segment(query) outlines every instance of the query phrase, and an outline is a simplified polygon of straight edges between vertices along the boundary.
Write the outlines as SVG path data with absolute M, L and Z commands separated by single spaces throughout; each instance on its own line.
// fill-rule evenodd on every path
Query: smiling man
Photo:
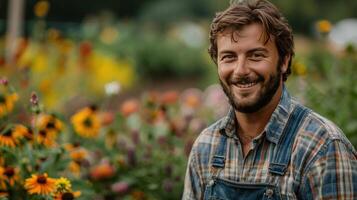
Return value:
M 203 131 L 197 139 L 192 148 L 187 169 L 183 199 L 242 199 L 246 200 L 265 199 L 357 199 L 357 152 L 339 128 L 330 121 L 303 106 L 289 95 L 284 84 L 291 71 L 291 61 L 294 54 L 292 32 L 287 22 L 274 5 L 264 0 L 244 1 L 232 4 L 227 10 L 217 14 L 211 25 L 209 53 L 216 64 L 220 83 L 231 104 L 231 108 L 227 115 Z

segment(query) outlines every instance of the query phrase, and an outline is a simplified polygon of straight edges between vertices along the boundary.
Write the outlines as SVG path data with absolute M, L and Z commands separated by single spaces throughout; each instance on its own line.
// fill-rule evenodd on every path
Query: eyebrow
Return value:
M 261 51 L 265 53 L 268 53 L 268 50 L 266 48 L 262 47 L 257 47 L 259 48 L 254 48 L 247 51 L 247 54 L 252 53 L 257 51 Z
M 259 47 L 251 49 L 246 52 L 248 54 L 250 54 L 257 51 L 261 51 L 265 53 L 268 53 L 268 50 L 266 48 L 262 47 Z M 219 52 L 218 53 L 218 57 L 225 54 L 230 54 L 235 53 L 234 51 L 230 50 L 223 50 Z

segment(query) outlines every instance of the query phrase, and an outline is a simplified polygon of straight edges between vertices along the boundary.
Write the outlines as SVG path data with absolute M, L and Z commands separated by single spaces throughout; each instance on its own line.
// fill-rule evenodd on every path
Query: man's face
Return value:
M 274 95 L 281 95 L 276 93 L 282 84 L 281 73 L 286 71 L 287 66 L 286 62 L 282 63 L 278 63 L 279 57 L 277 49 L 272 36 L 269 41 L 265 44 L 265 39 L 261 24 L 252 24 L 243 27 L 241 30 L 233 32 L 233 41 L 232 38 L 232 30 L 226 30 L 219 35 L 217 39 L 217 49 L 218 53 L 217 57 L 218 73 L 221 85 L 229 100 L 233 107 L 238 111 L 244 113 L 252 113 L 258 111 L 270 102 Z

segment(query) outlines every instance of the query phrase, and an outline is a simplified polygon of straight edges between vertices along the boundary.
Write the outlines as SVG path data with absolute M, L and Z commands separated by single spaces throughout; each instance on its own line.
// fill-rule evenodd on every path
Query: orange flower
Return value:
M 0 94 L 0 117 L 1 117 L 7 114 L 12 111 L 14 107 L 14 103 L 18 100 L 18 97 L 16 93 L 12 93 L 14 94 L 6 95 Z
M 90 171 L 90 175 L 92 179 L 96 180 L 100 180 L 110 178 L 114 175 L 115 171 L 114 167 L 108 163 L 103 163 L 96 166 Z
M 25 185 L 24 185 L 29 194 L 33 194 L 48 195 L 54 192 L 55 190 L 55 179 L 51 178 L 48 177 L 47 173 L 45 173 L 41 175 L 32 175 L 31 178 L 26 179 L 25 181 Z
M 36 3 L 34 8 L 34 12 L 37 17 L 45 17 L 43 16 L 47 15 L 49 8 L 49 2 L 45 1 L 40 1 Z
M 81 173 L 81 171 L 80 164 L 78 162 L 72 161 L 71 161 L 68 166 L 69 171 L 73 173 L 72 174 L 76 176 L 77 177 L 79 177 Z
M 102 112 L 100 113 L 101 123 L 103 125 L 109 125 L 113 122 L 115 117 L 113 112 Z
M 144 192 L 137 190 L 136 190 L 132 192 L 131 195 L 133 200 L 142 200 L 146 199 L 145 194 Z
M 31 141 L 32 139 L 33 141 L 33 134 L 32 130 L 23 125 L 19 124 L 15 125 L 13 129 L 13 133 L 16 134 L 20 135 L 26 139 Z
M 188 107 L 191 108 L 196 108 L 200 105 L 202 96 L 202 92 L 198 89 L 192 88 L 184 91 L 181 96 L 183 105 Z
M 14 186 L 15 182 L 19 180 L 19 170 L 17 168 L 11 167 L 7 167 L 3 168 L 0 168 L 0 173 L 3 178 L 7 181 L 10 186 Z
M 36 141 L 40 144 L 41 144 L 47 147 L 52 147 L 56 146 L 56 133 L 52 131 L 45 129 L 41 130 L 40 129 L 36 137 Z
M 167 92 L 166 92 L 162 95 L 161 100 L 163 104 L 172 104 L 177 102 L 179 95 L 177 91 L 169 91 Z
M 95 137 L 99 134 L 100 126 L 100 121 L 97 113 L 95 108 L 93 107 L 87 107 L 81 110 L 71 117 L 71 121 L 77 134 L 83 137 L 91 138 Z
M 14 132 L 12 129 L 8 129 L 6 130 L 0 134 L 0 146 L 5 146 L 14 148 L 15 147 L 19 144 L 19 140 L 21 137 L 21 136 L 18 132 Z
M 139 102 L 137 100 L 133 99 L 128 99 L 130 100 L 127 100 L 123 103 L 122 104 L 120 108 L 121 113 L 126 117 L 138 111 L 139 109 Z
M 63 126 L 62 122 L 53 115 L 43 114 L 42 114 L 38 117 L 37 126 L 40 129 L 45 129 L 52 132 L 52 131 L 56 134 L 62 130 Z
M 88 154 L 87 150 L 86 150 L 82 148 L 78 148 L 76 149 L 71 152 L 70 153 L 70 157 L 75 161 L 80 162 L 86 159 L 88 155 Z
M 327 20 L 321 20 L 316 23 L 316 27 L 319 32 L 323 34 L 329 33 L 332 27 L 331 23 Z

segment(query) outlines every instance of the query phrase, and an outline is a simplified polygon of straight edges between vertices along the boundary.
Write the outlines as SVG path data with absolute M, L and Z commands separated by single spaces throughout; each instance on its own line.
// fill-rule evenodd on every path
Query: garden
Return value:
M 202 8 L 196 4 L 188 1 L 182 4 L 158 1 L 143 8 L 144 12 L 133 19 L 119 18 L 108 12 L 88 17 L 77 23 L 64 23 L 59 25 L 47 20 L 51 13 L 51 1 L 41 0 L 29 5 L 33 16 L 26 26 L 26 35 L 15 40 L 16 46 L 14 53 L 9 59 L 6 54 L 6 38 L 4 25 L 0 23 L 0 97 L 0 199 L 48 200 L 87 199 L 103 200 L 118 199 L 130 200 L 155 199 L 181 199 L 187 160 L 192 145 L 199 133 L 208 125 L 226 114 L 229 105 L 218 83 L 215 66 L 207 53 L 210 17 L 219 8 L 224 8 L 225 4 L 212 1 Z M 306 105 L 337 124 L 357 148 L 357 72 L 357 46 L 354 42 L 337 45 L 331 41 L 330 35 L 341 16 L 331 16 L 331 20 L 326 20 L 312 12 L 313 5 L 301 8 L 306 12 L 305 18 L 311 25 L 307 31 L 298 19 L 300 13 L 292 9 L 294 3 L 286 5 L 280 1 L 275 1 L 285 9 L 289 20 L 298 31 L 295 37 L 296 55 L 292 64 L 292 73 L 286 84 L 291 94 Z M 167 7 L 168 18 L 157 15 Z M 182 14 L 180 8 L 188 12 Z

